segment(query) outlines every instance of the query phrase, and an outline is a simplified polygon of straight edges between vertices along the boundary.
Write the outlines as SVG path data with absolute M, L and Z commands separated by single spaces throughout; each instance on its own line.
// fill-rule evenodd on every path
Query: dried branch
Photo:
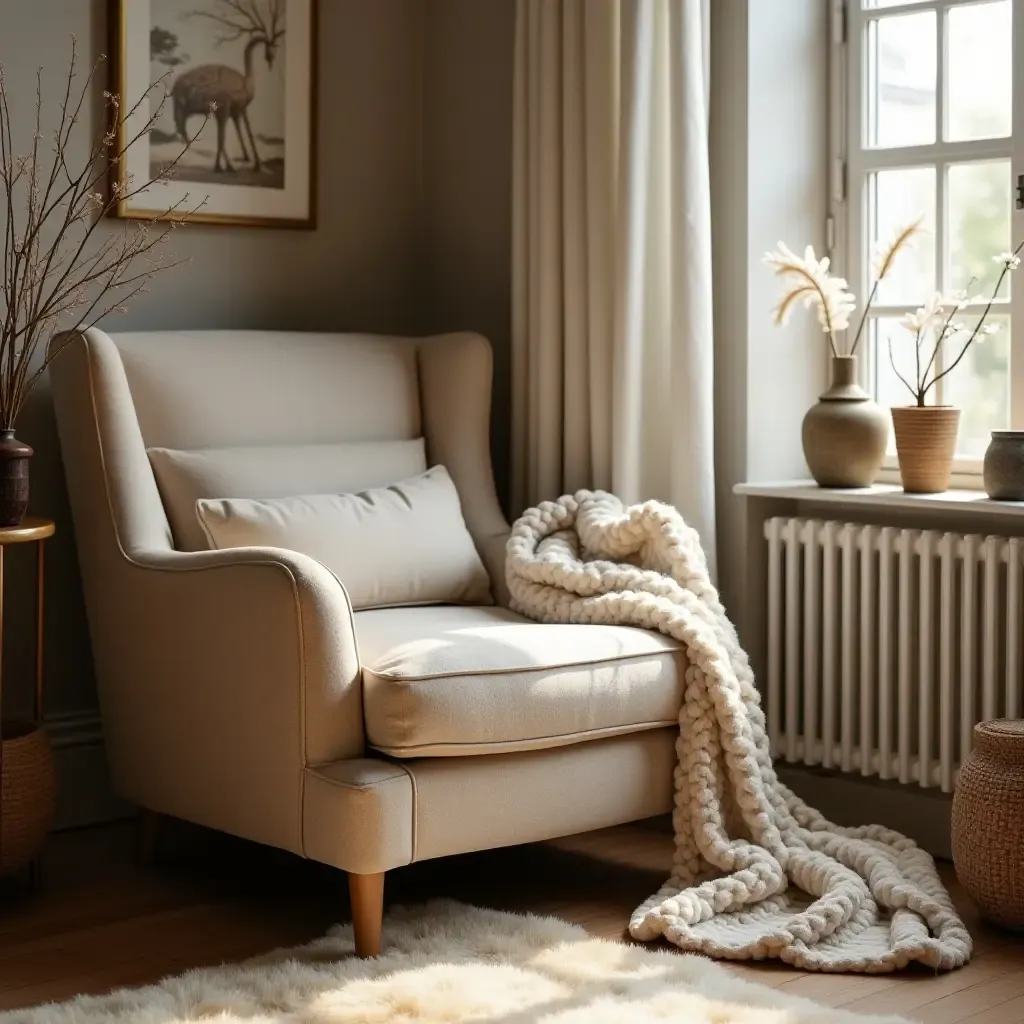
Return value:
M 915 337 L 915 381 L 920 389 L 922 377 L 921 376 L 921 358 L 922 336 L 922 330 L 917 330 Z M 890 352 L 891 350 L 891 340 L 890 342 Z
M 868 316 L 878 292 L 881 281 L 885 279 L 891 270 L 897 257 L 923 230 L 924 215 L 922 213 L 910 221 L 898 226 L 887 243 L 883 244 L 878 251 L 873 265 L 874 281 L 866 304 L 863 309 L 849 354 L 855 355 L 865 328 Z
M 269 25 L 264 17 L 258 0 L 218 0 L 220 10 L 214 11 L 191 9 L 185 12 L 185 18 L 202 18 L 221 26 L 230 32 L 220 32 L 216 37 L 216 44 L 226 43 L 245 37 L 274 46 L 285 33 L 281 23 L 283 13 L 279 0 L 270 0 L 269 15 Z
M 982 329 L 995 301 L 1006 275 L 1020 263 L 1019 255 L 1024 246 L 1023 241 L 1010 253 L 1005 255 L 1003 265 L 992 293 L 981 315 L 959 353 L 950 365 L 941 372 L 934 374 L 930 382 L 923 383 L 919 404 L 925 404 L 928 392 L 953 370 L 962 360 Z M 941 332 L 936 345 L 936 352 L 943 339 Z M 934 352 L 930 366 L 934 365 L 935 353 Z M 948 319 L 943 331 L 949 327 Z
M 914 389 L 906 379 L 900 372 L 896 366 L 893 352 L 891 336 L 888 340 L 888 351 L 890 364 L 894 372 L 901 382 L 913 393 Z
M 149 133 L 161 115 L 169 96 L 161 78 L 125 111 L 117 96 L 104 92 L 104 122 L 95 130 L 85 160 L 73 171 L 69 165 L 72 139 L 104 58 L 99 59 L 76 92 L 77 45 L 72 36 L 72 53 L 59 107 L 59 124 L 51 135 L 43 136 L 42 68 L 37 73 L 34 129 L 27 155 L 17 155 L 13 144 L 9 96 L 0 66 L 0 176 L 6 220 L 3 235 L 0 336 L 0 427 L 13 427 L 29 393 L 63 344 L 37 358 L 50 335 L 63 330 L 75 333 L 94 325 L 108 314 L 125 311 L 125 302 L 147 288 L 154 275 L 183 263 L 156 251 L 170 232 L 203 206 L 184 197 L 149 219 L 101 235 L 97 230 L 100 222 L 120 204 L 170 177 L 192 143 L 155 175 L 136 185 L 122 174 L 105 195 L 100 191 L 111 167 L 122 168 L 128 151 Z M 45 168 L 44 142 L 52 137 L 52 158 Z M 153 104 L 154 90 L 163 90 L 159 103 Z M 143 122 L 129 132 L 137 117 Z M 148 105 L 144 120 L 139 112 Z
M 249 34 L 251 30 L 245 25 L 238 25 L 225 18 L 206 11 L 196 10 L 190 10 L 185 13 L 186 17 L 204 18 L 231 29 L 230 33 L 219 32 L 213 37 L 216 45 L 231 42 Z
M 936 334 L 935 341 L 928 361 L 924 368 L 923 373 L 919 373 L 917 379 L 917 389 L 915 393 L 915 397 L 919 405 L 923 405 L 927 389 L 925 385 L 929 374 L 933 369 L 943 344 L 949 336 L 952 329 L 953 319 L 958 311 L 959 302 L 953 302 L 949 312 Z M 976 278 L 972 277 L 963 293 L 969 293 L 975 282 Z
M 917 407 L 925 407 L 929 392 L 958 366 L 980 334 L 990 333 L 994 328 L 986 328 L 986 321 L 995 303 L 1006 275 L 1020 267 L 1023 241 L 1014 250 L 992 257 L 1002 267 L 991 294 L 973 328 L 969 331 L 954 321 L 955 315 L 969 304 L 967 295 L 974 282 L 973 277 L 964 293 L 951 299 L 945 299 L 938 293 L 915 313 L 902 318 L 902 325 L 915 334 L 915 378 L 912 386 L 896 369 L 890 340 L 889 347 L 890 361 L 897 376 L 913 396 Z M 964 335 L 966 339 L 951 363 L 939 370 L 939 357 L 946 342 Z M 921 347 L 924 339 L 933 339 L 930 356 L 922 368 Z

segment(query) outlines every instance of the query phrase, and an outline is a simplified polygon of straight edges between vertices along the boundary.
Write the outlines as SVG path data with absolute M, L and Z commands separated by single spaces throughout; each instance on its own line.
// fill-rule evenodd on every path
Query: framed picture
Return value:
M 201 208 L 187 218 L 199 222 L 308 228 L 315 227 L 316 0 L 112 0 L 110 17 L 113 40 L 113 85 L 122 111 L 127 111 L 157 81 L 149 100 L 124 119 L 122 133 L 131 139 L 159 111 L 146 137 L 133 145 L 112 178 L 121 188 L 147 181 L 169 167 L 167 178 L 116 204 L 117 217 L 150 218 L 177 202 Z

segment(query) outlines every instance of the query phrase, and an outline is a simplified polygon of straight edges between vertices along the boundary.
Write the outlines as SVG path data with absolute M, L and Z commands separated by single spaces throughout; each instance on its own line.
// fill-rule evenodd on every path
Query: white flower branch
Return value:
M 954 320 L 955 316 L 969 305 L 968 294 L 974 283 L 973 277 L 964 292 L 957 296 L 945 299 L 938 293 L 916 312 L 905 317 L 900 323 L 914 335 L 916 373 L 913 385 L 897 370 L 893 352 L 892 337 L 888 338 L 889 359 L 894 371 L 913 397 L 916 405 L 922 407 L 926 405 L 928 394 L 959 365 L 970 348 L 979 338 L 996 332 L 999 326 L 986 323 L 1006 275 L 1020 266 L 1020 253 L 1024 247 L 1024 241 L 1013 251 L 992 258 L 1003 267 L 980 316 L 970 331 Z M 952 362 L 938 370 L 939 357 L 945 344 L 966 336 Z M 920 360 L 921 344 L 928 338 L 933 339 L 930 356 L 922 369 Z

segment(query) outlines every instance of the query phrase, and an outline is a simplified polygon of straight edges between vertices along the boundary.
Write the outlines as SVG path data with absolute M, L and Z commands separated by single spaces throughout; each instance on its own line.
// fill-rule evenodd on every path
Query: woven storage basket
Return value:
M 1019 929 L 1024 928 L 1024 720 L 994 720 L 977 724 L 974 729 L 975 745 L 959 771 L 952 809 L 952 847 L 957 876 L 987 918 L 1004 926 Z
M 0 875 L 12 873 L 27 865 L 39 853 L 52 825 L 56 801 L 56 772 L 51 748 L 44 729 L 32 725 L 4 723 L 2 746 L 0 750 Z

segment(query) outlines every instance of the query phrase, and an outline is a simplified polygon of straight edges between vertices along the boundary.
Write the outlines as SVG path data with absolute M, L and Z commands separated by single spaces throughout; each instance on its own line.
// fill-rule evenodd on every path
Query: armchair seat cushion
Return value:
M 657 633 L 625 626 L 539 624 L 500 607 L 444 606 L 370 610 L 355 614 L 355 627 L 362 668 L 364 712 L 368 744 L 393 757 L 455 756 L 541 749 L 676 724 L 684 686 L 685 655 L 675 641 Z

